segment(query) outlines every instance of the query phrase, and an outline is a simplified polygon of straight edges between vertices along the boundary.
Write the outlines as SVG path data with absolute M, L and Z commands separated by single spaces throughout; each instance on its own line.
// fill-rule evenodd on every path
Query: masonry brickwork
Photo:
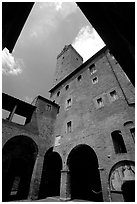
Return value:
M 9 163 L 12 163 L 12 156 L 9 160 L 10 149 L 6 150 L 6 144 L 12 142 L 12 138 L 17 137 L 26 136 L 32 139 L 38 148 L 32 166 L 30 181 L 29 192 L 26 197 L 33 200 L 47 197 L 48 196 L 60 196 L 61 200 L 65 201 L 77 198 L 92 201 L 103 201 L 107 202 L 114 201 L 129 201 L 124 195 L 123 184 L 130 181 L 132 188 L 134 184 L 134 170 L 135 153 L 134 146 L 135 122 L 134 107 L 135 103 L 134 92 L 134 87 L 116 60 L 106 47 L 105 47 L 84 63 L 82 58 L 74 49 L 70 44 L 64 48 L 57 58 L 57 67 L 54 80 L 53 87 L 50 91 L 50 101 L 39 96 L 34 105 L 36 107 L 29 122 L 23 126 L 10 122 L 7 120 L 3 120 L 3 147 L 4 151 L 3 156 L 4 167 L 8 167 L 9 171 L 3 170 L 5 180 L 11 170 Z M 5 193 L 5 199 L 8 195 L 10 200 L 11 196 Z M 14 199 L 19 199 L 15 194 Z M 113 136 L 114 133 L 116 140 Z

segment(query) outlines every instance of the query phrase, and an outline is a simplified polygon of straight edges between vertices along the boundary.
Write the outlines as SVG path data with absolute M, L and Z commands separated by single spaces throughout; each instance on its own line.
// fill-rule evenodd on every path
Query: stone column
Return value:
M 60 195 L 60 200 L 65 201 L 71 200 L 71 194 L 70 189 L 71 191 L 70 186 L 70 172 L 68 168 L 61 170 L 61 180 Z
M 102 193 L 103 198 L 103 202 L 111 202 L 110 192 L 108 184 L 108 176 L 106 170 L 102 167 L 97 168 L 99 169 L 100 177 L 101 181 Z
M 31 200 L 36 200 L 38 199 L 39 191 L 41 180 L 43 167 L 44 159 L 44 155 L 37 155 L 33 170 L 32 176 L 31 178 L 30 187 L 28 199 Z

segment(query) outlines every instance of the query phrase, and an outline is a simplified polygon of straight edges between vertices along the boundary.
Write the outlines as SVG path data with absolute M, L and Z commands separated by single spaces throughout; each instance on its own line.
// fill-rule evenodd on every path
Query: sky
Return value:
M 106 45 L 104 43 L 90 23 L 88 21 L 75 2 L 38 2 L 34 4 L 34 5 L 27 20 L 17 41 L 12 53 L 10 53 L 6 47 L 2 52 L 2 91 L 10 95 L 26 102 L 31 103 L 36 96 L 40 95 L 44 97 L 49 99 L 49 95 L 48 91 L 53 87 L 52 85 L 55 71 L 56 67 L 56 59 L 57 55 L 61 52 L 65 45 L 71 44 L 83 58 L 84 62 L 92 56 L 103 47 Z

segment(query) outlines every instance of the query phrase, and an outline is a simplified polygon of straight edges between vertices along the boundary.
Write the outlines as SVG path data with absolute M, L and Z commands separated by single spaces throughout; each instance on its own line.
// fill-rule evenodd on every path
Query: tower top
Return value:
M 53 82 L 53 86 L 57 85 L 58 83 L 70 74 L 76 69 L 83 63 L 83 59 L 78 52 L 74 49 L 72 45 L 71 44 L 69 45 L 65 45 L 63 49 L 59 55 L 58 54 L 57 59 L 56 70 L 54 80 Z
M 81 56 L 74 48 L 70 43 L 69 45 L 65 45 L 63 49 L 59 55 L 58 53 L 57 60 L 60 56 L 61 58 L 61 54 L 62 55 L 69 49 L 73 49 L 73 52 L 74 50 L 76 54 L 79 55 L 79 56 L 82 60 L 83 62 L 83 58 Z

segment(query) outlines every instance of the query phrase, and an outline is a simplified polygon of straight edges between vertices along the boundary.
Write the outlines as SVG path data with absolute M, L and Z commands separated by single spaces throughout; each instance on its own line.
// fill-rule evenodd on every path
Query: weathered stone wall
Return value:
M 64 78 L 77 68 L 82 64 L 82 60 L 83 61 L 81 56 L 73 49 L 71 45 L 68 46 L 68 47 L 57 59 L 56 71 L 54 81 L 54 85 L 58 83 Z
M 85 144 L 89 145 L 95 152 L 97 156 L 99 164 L 99 168 L 104 169 L 100 171 L 100 173 L 104 197 L 104 201 L 109 201 L 110 197 L 108 191 L 105 189 L 108 189 L 108 178 L 110 170 L 115 163 L 122 160 L 134 160 L 134 143 L 133 139 L 129 130 L 127 131 L 124 126 L 124 123 L 128 121 L 132 121 L 134 125 L 134 106 L 129 107 L 128 101 L 132 101 L 131 103 L 133 106 L 134 93 L 130 90 L 129 83 L 121 68 L 112 57 L 109 53 L 105 52 L 107 53 L 101 55 L 93 61 L 89 62 L 89 64 L 84 68 L 55 91 L 51 99 L 60 105 L 60 111 L 57 117 L 54 135 L 61 135 L 60 145 L 55 147 L 54 150 L 59 152 L 62 157 L 65 169 L 68 156 L 72 149 L 79 144 Z M 120 130 L 126 146 L 127 153 L 119 154 L 115 154 L 114 148 L 111 136 L 111 133 L 116 130 Z M 101 96 L 103 99 L 104 106 L 100 108 L 97 108 L 96 103 L 96 99 Z M 117 92 L 118 100 L 112 101 L 109 93 L 114 90 Z M 72 132 L 67 134 L 67 130 L 66 126 L 68 121 L 72 121 Z M 89 69 L 90 64 L 92 64 L 95 63 L 96 72 L 91 75 Z M 72 104 L 70 108 L 66 109 L 66 100 L 71 98 Z M 98 82 L 95 84 L 92 83 L 92 79 L 98 76 Z M 76 78 L 80 75 L 82 76 L 80 81 Z M 60 94 L 58 97 L 56 94 L 60 89 Z M 69 87 L 67 91 L 65 88 L 68 83 Z M 120 79 L 120 74 L 123 76 Z M 124 86 L 124 90 L 122 89 Z

